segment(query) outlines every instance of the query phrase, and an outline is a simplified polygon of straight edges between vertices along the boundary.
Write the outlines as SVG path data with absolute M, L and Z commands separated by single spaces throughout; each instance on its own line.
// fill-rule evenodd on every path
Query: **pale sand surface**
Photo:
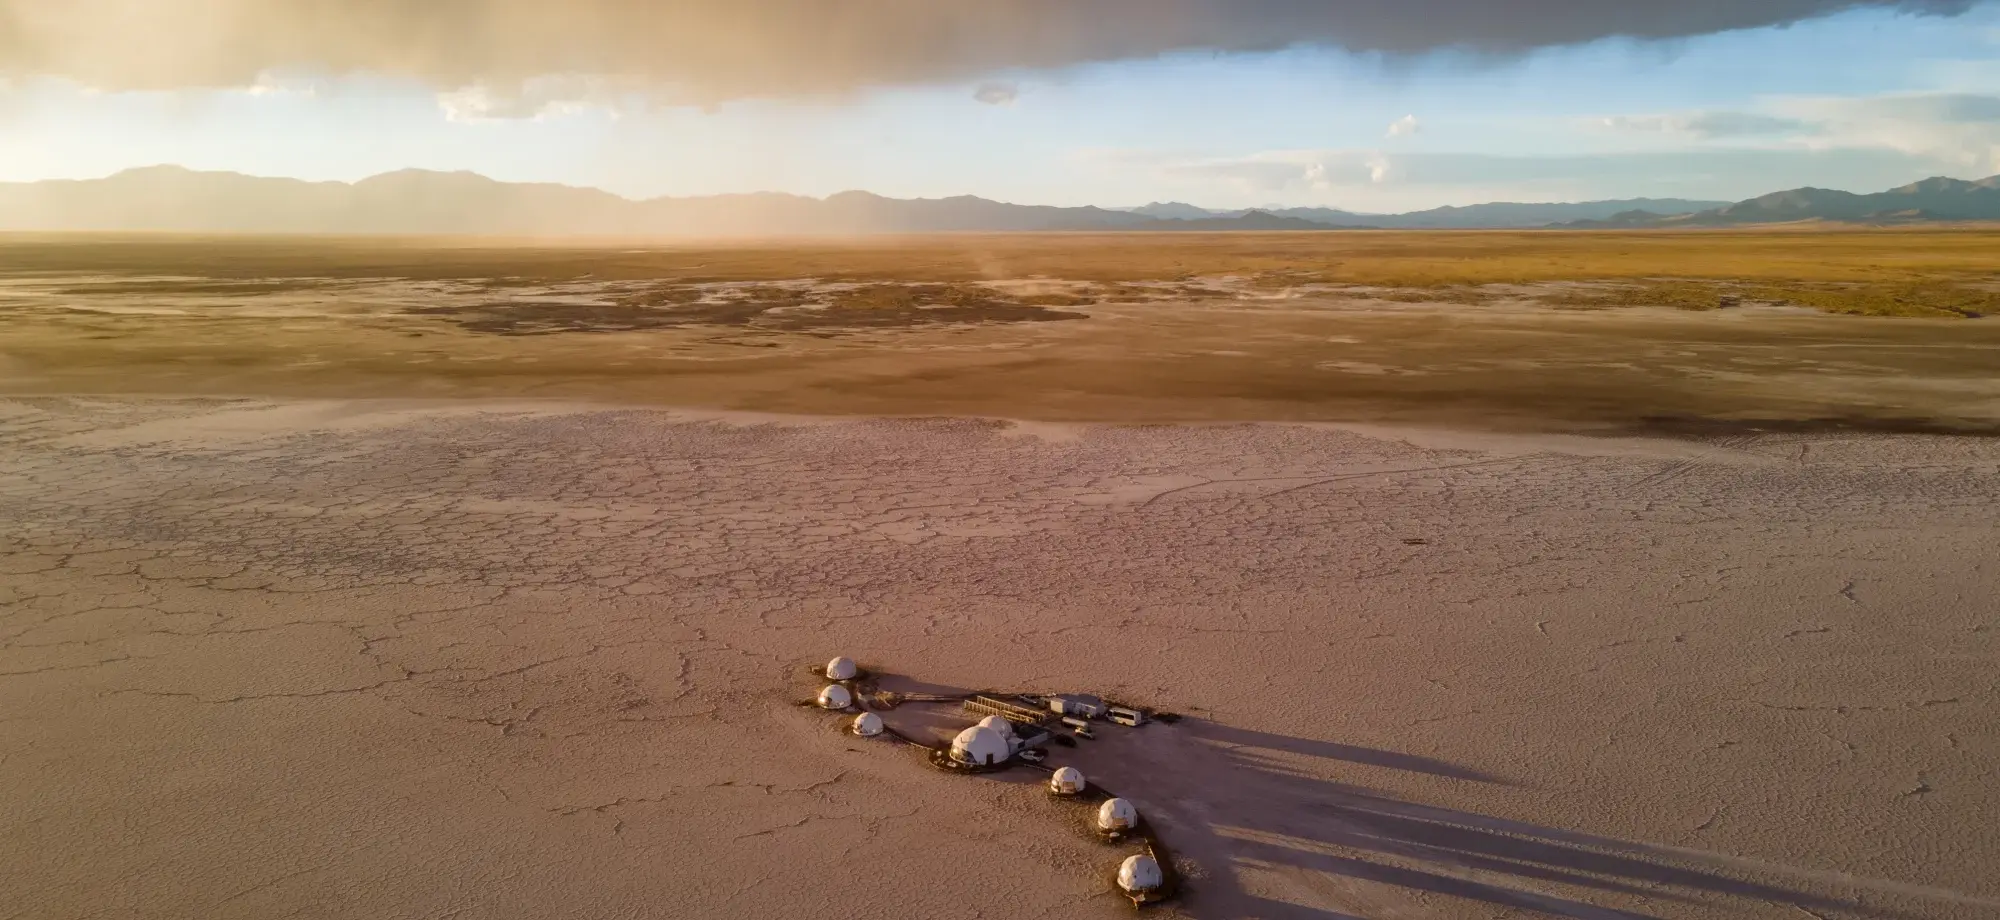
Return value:
M 803 668 L 840 652 L 924 682 L 1026 690 L 1092 690 L 1193 715 L 1056 754 L 1136 800 L 1187 862 L 1189 896 L 1160 916 L 1306 918 L 1501 917 L 2000 917 L 2000 602 L 2000 441 L 1929 436 L 1775 435 L 1680 441 L 1258 425 L 1089 427 L 962 420 L 805 421 L 557 405 L 44 398 L 0 403 L 0 918 L 1117 917 L 1130 912 L 1107 883 L 1118 856 L 1024 774 L 972 779 L 934 772 L 913 751 L 838 734 L 833 718 L 792 705 L 816 689 Z

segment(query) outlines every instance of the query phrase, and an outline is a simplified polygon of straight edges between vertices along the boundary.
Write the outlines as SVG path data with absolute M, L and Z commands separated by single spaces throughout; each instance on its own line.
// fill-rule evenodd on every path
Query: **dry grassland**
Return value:
M 2000 324 L 1980 318 L 2000 311 L 2000 230 L 1955 230 L 971 235 L 718 245 L 650 241 L 536 242 L 448 239 L 109 237 L 0 237 L 0 393 L 122 392 L 166 395 L 540 397 L 833 414 L 961 414 L 1077 420 L 1310 419 L 1546 428 L 1646 426 L 1661 419 L 1984 431 L 2000 426 Z

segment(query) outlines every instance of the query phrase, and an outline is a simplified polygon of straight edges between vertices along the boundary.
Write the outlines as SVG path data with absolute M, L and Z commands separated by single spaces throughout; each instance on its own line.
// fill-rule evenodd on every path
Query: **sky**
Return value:
M 970 194 L 1025 204 L 1128 206 L 1172 199 L 1211 207 L 1320 206 L 1381 212 L 1485 202 L 1667 197 L 1732 200 L 1803 185 L 1872 192 L 1937 174 L 1976 179 L 2000 172 L 2000 1 L 1692 0 L 1677 4 L 1582 0 L 1116 0 L 861 0 L 848 4 L 776 0 L 570 0 L 347 0 L 0 0 L 0 181 L 95 177 L 153 164 L 345 182 L 396 169 L 472 170 L 498 179 L 596 186 L 633 198 L 776 190 L 818 196 L 855 188 L 902 198 Z

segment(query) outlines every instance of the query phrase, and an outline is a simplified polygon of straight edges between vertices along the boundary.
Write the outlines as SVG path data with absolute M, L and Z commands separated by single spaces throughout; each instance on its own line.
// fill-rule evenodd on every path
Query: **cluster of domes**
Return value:
M 1000 766 L 1018 755 L 1039 764 L 1039 755 L 1025 755 L 1022 750 L 1041 736 L 1032 731 L 1028 739 L 1023 739 L 1017 726 L 1004 715 L 989 715 L 954 736 L 944 756 L 954 763 L 970 767 Z M 1137 904 L 1153 903 L 1169 895 L 1165 870 L 1150 852 L 1128 857 L 1119 864 L 1115 879 L 1117 887 Z M 850 684 L 864 676 L 852 658 L 835 657 L 819 672 L 830 682 L 819 691 L 815 704 L 834 713 L 854 711 L 860 701 Z M 1137 807 L 1124 798 L 1110 798 L 1100 804 L 1095 817 L 1096 828 L 1108 840 L 1120 840 L 1139 831 L 1142 822 Z M 1069 723 L 1100 716 L 1107 708 L 1096 698 L 1070 695 L 1050 698 L 1050 708 Z M 1048 787 L 1051 794 L 1067 797 L 1081 796 L 1090 788 L 1082 772 L 1073 766 L 1062 766 L 1051 772 Z M 855 736 L 873 738 L 890 732 L 881 716 L 864 708 L 852 720 L 848 728 Z
M 823 674 L 832 683 L 821 690 L 817 699 L 818 705 L 827 710 L 840 711 L 850 709 L 855 703 L 854 693 L 844 684 L 860 676 L 859 668 L 852 659 L 845 657 L 835 657 L 824 667 Z M 857 722 L 857 733 L 861 733 Z

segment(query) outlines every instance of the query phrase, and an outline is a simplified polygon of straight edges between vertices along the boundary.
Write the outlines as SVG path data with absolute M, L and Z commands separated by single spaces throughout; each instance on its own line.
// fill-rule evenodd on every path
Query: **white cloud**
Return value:
M 1684 113 L 1605 117 L 1597 122 L 1600 126 L 1614 131 L 1684 135 L 1706 139 L 1715 138 L 1793 135 L 1813 133 L 1817 128 L 1812 124 L 1796 119 L 1738 111 L 1700 111 Z
M 1411 114 L 1396 120 L 1389 125 L 1385 136 L 1389 138 L 1397 138 L 1409 136 L 1419 133 L 1420 129 L 1420 123 L 1416 116 Z
M 436 99 L 448 121 L 471 123 L 509 120 L 541 120 L 596 109 L 607 111 L 615 117 L 623 112 L 630 99 L 620 90 L 626 88 L 612 81 L 596 77 L 570 75 L 534 78 L 510 89 L 489 84 L 477 83 L 437 94 Z
M 1725 110 L 1614 116 L 1598 120 L 1598 127 L 1629 134 L 1656 134 L 1696 140 L 1745 139 L 1780 148 L 1815 149 L 1875 148 L 1927 157 L 1973 171 L 2000 172 L 2000 95 L 1968 92 L 1929 92 L 1846 97 L 1778 97 L 1764 100 L 1751 111 Z
M 254 81 L 240 90 L 245 94 L 255 96 L 291 96 L 316 97 L 320 91 L 318 82 L 310 79 L 286 78 L 266 71 L 258 75 Z
M 1151 164 L 1160 175 L 1175 180 L 1201 182 L 1221 182 L 1235 186 L 1238 190 L 1266 193 L 1309 190 L 1328 191 L 1352 185 L 1383 182 L 1390 178 L 1394 166 L 1381 152 L 1361 150 L 1282 150 L 1262 152 L 1238 157 L 1176 160 L 1170 159 Z
M 1394 210 L 1483 201 L 1574 201 L 1637 197 L 1674 197 L 1733 201 L 1804 184 L 1873 192 L 1939 173 L 1980 175 L 1933 156 L 1879 147 L 1808 148 L 1804 147 L 1680 147 L 1672 150 L 1543 156 L 1511 156 L 1465 153 L 1404 153 L 1373 149 L 1302 149 L 1263 151 L 1236 156 L 1192 157 L 1129 151 L 1099 151 L 1089 159 L 1122 171 L 1144 174 L 1180 187 L 1189 197 L 1244 202 L 1283 201 Z
M 511 99 L 485 86 L 475 85 L 436 94 L 437 102 L 447 119 L 454 122 L 470 123 L 540 117 L 543 108 L 517 99 Z
M 1017 100 L 1020 91 L 1018 85 L 1010 82 L 988 82 L 978 85 L 973 94 L 973 98 L 983 104 L 1004 106 L 1011 105 Z

